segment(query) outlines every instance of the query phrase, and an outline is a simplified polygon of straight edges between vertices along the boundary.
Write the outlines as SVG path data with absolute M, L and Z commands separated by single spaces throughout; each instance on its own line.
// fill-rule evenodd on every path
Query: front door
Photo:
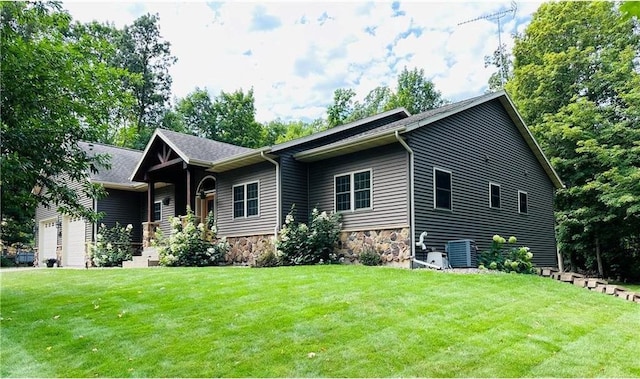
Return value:
M 215 218 L 215 193 L 207 193 L 204 198 L 200 197 L 198 199 L 199 210 L 198 215 L 200 218 L 201 222 L 203 222 L 207 228 L 211 227 Z

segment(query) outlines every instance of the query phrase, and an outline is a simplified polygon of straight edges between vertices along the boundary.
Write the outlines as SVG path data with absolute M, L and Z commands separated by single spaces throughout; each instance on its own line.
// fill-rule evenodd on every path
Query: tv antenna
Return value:
M 501 81 L 501 85 L 503 88 L 506 80 L 505 69 L 506 71 L 504 52 L 502 51 L 501 32 L 501 19 L 507 15 L 512 14 L 512 17 L 515 17 L 515 13 L 517 9 L 517 5 L 515 1 L 512 1 L 509 9 L 502 11 L 486 15 L 481 16 L 468 20 L 458 23 L 458 26 L 469 23 L 485 19 L 488 20 L 496 20 L 498 25 L 498 37 L 501 63 L 500 74 Z

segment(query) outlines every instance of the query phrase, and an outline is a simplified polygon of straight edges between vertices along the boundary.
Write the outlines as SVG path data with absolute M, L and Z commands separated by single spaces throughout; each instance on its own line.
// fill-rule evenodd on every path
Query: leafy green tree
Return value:
M 523 35 L 515 39 L 513 76 L 506 86 L 522 115 L 568 188 L 558 191 L 556 202 L 559 241 L 563 255 L 571 266 L 600 271 L 600 275 L 616 275 L 640 278 L 640 188 L 638 184 L 640 176 L 640 77 L 637 59 L 640 43 L 637 20 L 620 17 L 615 4 L 607 2 L 559 2 L 541 4 Z
M 392 94 L 384 109 L 389 110 L 399 107 L 403 107 L 412 114 L 420 113 L 444 105 L 446 102 L 442 97 L 440 92 L 436 90 L 434 84 L 425 77 L 424 69 L 413 68 L 411 71 L 404 67 L 397 80 L 397 88 L 396 92 Z
M 496 72 L 492 73 L 488 81 L 489 87 L 488 92 L 492 92 L 502 90 L 505 84 L 513 75 L 513 64 L 511 55 L 507 52 L 505 43 L 503 44 L 497 49 L 496 49 L 492 55 L 484 57 L 485 63 L 485 67 L 493 66 L 497 68 Z
M 153 130 L 162 125 L 164 115 L 168 110 L 172 80 L 168 70 L 177 60 L 171 53 L 169 41 L 163 41 L 160 32 L 158 15 L 147 14 L 136 19 L 132 25 L 125 26 L 119 39 L 118 50 L 117 66 L 124 68 L 131 73 L 140 75 L 139 77 L 126 83 L 127 88 L 131 90 L 135 98 L 134 117 L 138 137 L 132 147 L 142 148 L 146 144 Z
M 384 112 L 387 105 L 390 101 L 392 93 L 388 86 L 379 86 L 369 92 L 362 103 L 355 102 L 352 113 L 346 121 L 350 122 L 365 118 L 377 114 Z
M 106 40 L 101 40 L 88 35 L 75 36 L 70 16 L 56 3 L 0 2 L 1 25 L 0 42 L 1 60 L 0 85 L 2 89 L 1 106 L 1 145 L 2 239 L 8 242 L 23 242 L 26 234 L 23 225 L 28 228 L 36 205 L 55 206 L 63 212 L 96 220 L 98 215 L 82 206 L 78 198 L 83 194 L 95 199 L 105 193 L 103 189 L 86 181 L 88 173 L 108 166 L 107 156 L 90 156 L 77 145 L 80 140 L 96 140 L 111 118 L 101 108 L 106 104 L 122 104 L 127 102 L 126 95 L 114 85 L 126 78 L 127 72 L 108 65 L 91 51 L 111 48 Z M 77 193 L 66 185 L 71 181 L 84 183 L 81 192 Z
M 183 126 L 184 132 L 206 138 L 215 139 L 220 133 L 217 127 L 216 116 L 213 102 L 209 94 L 206 90 L 197 87 L 194 91 L 190 93 L 184 98 L 177 101 L 175 108 L 175 113 L 181 120 Z
M 255 148 L 260 147 L 262 143 L 262 127 L 255 119 L 255 101 L 252 88 L 245 94 L 241 89 L 231 93 L 225 93 L 223 90 L 215 99 L 213 105 L 213 110 L 215 117 L 214 123 L 210 127 L 211 129 L 206 134 L 209 138 L 228 143 L 246 147 Z
M 352 89 L 347 89 L 339 88 L 334 91 L 334 96 L 333 103 L 327 108 L 327 120 L 330 128 L 340 125 L 345 124 L 351 115 L 354 109 L 354 104 L 353 99 L 357 93 Z

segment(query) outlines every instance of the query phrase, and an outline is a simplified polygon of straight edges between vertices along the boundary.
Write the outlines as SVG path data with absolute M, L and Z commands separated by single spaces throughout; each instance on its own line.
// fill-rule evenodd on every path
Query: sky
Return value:
M 301 120 L 307 121 L 326 116 L 327 106 L 332 103 L 334 91 L 338 88 L 350 88 L 356 91 L 356 100 L 362 101 L 369 91 L 379 86 L 395 87 L 398 75 L 404 67 L 424 69 L 425 74 L 446 99 L 455 101 L 479 95 L 486 91 L 488 79 L 495 67 L 484 68 L 484 56 L 489 55 L 498 47 L 498 24 L 495 17 L 480 18 L 511 9 L 510 1 L 441 2 L 415 1 L 331 1 L 161 2 L 64 2 L 63 7 L 79 22 L 110 22 L 120 29 L 146 13 L 159 14 L 161 36 L 171 43 L 171 53 L 179 59 L 171 68 L 173 101 L 187 95 L 197 87 L 207 89 L 213 98 L 221 92 L 254 89 L 256 116 L 258 122 Z M 510 48 L 513 44 L 512 33 L 524 31 L 541 2 L 518 2 L 514 18 L 513 11 L 501 18 L 502 40 Z M 459 24 L 480 17 L 477 21 Z

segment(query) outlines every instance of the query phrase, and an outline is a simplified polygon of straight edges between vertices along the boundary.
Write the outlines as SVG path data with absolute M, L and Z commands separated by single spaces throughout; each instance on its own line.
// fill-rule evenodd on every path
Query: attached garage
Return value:
M 83 218 L 75 218 L 65 217 L 63 227 L 63 252 L 62 265 L 70 267 L 85 267 L 85 245 L 86 239 L 85 235 L 86 231 L 86 224 Z
M 56 258 L 57 238 L 57 230 L 55 218 L 41 222 L 39 227 L 41 232 L 40 236 L 39 247 L 40 254 L 39 258 L 41 264 L 45 260 L 51 258 Z

